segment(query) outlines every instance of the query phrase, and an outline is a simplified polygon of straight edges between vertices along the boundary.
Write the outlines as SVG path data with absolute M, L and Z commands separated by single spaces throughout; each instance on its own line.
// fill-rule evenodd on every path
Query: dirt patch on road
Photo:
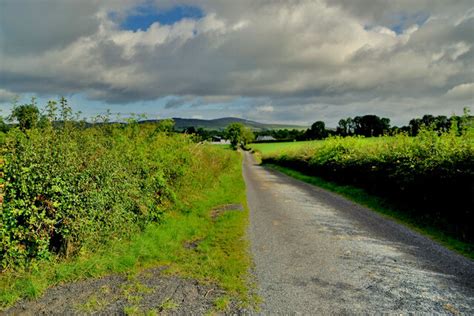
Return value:
M 163 274 L 164 268 L 155 268 L 146 270 L 135 276 L 112 275 L 98 279 L 88 280 L 57 286 L 47 290 L 43 297 L 35 301 L 23 300 L 5 312 L 5 315 L 81 315 L 85 314 L 104 315 L 133 315 L 182 314 L 204 314 L 215 309 L 216 302 L 225 295 L 224 291 L 213 285 L 202 284 L 195 280 L 182 278 L 175 276 L 168 276 Z M 231 304 L 227 312 L 233 313 L 238 312 Z

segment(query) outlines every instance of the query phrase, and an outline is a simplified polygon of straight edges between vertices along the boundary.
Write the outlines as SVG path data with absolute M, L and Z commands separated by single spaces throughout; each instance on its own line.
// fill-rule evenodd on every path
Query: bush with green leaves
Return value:
M 0 230 L 1 262 L 3 269 L 14 266 L 25 265 L 33 259 L 48 259 L 60 254 L 68 257 L 82 250 L 92 249 L 110 239 L 128 238 L 151 222 L 159 222 L 165 212 L 173 206 L 177 197 L 183 195 L 191 184 L 195 190 L 212 182 L 214 177 L 225 169 L 226 160 L 208 146 L 196 144 L 186 135 L 163 132 L 158 125 L 133 123 L 125 124 L 101 124 L 86 128 L 85 124 L 73 120 L 72 112 L 65 103 L 61 108 L 62 116 L 56 117 L 55 102 L 48 107 L 47 119 L 43 126 L 26 129 L 13 128 L 6 135 L 3 147 L 5 163 L 4 169 L 6 184 Z

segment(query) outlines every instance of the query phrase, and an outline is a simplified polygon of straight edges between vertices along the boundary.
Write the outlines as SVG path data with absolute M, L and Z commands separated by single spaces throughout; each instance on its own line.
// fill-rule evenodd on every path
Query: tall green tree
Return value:
M 241 123 L 230 123 L 225 130 L 225 136 L 230 142 L 233 148 L 235 149 L 241 146 L 245 147 L 246 145 L 254 140 L 254 135 L 250 128 L 247 127 Z
M 388 118 L 381 118 L 380 121 L 382 133 L 382 135 L 386 135 L 390 133 L 390 119 Z
M 40 119 L 40 112 L 36 104 L 35 98 L 32 98 L 31 104 L 15 105 L 9 118 L 11 122 L 12 121 L 17 121 L 21 130 L 25 130 L 33 128 L 37 125 Z
M 336 130 L 339 135 L 344 136 L 345 136 L 349 135 L 349 122 L 345 119 L 340 119 L 338 123 L 337 129 Z
M 325 123 L 322 121 L 316 121 L 316 122 L 312 124 L 311 128 L 307 131 L 308 138 L 313 139 L 322 139 L 326 137 L 327 137 L 327 132 L 325 127 Z
M 244 126 L 242 138 L 241 144 L 245 147 L 248 144 L 254 141 L 255 140 L 255 136 L 252 130 L 248 127 Z
M 361 117 L 360 116 L 354 117 L 355 129 L 355 134 L 366 136 L 364 137 L 380 136 L 388 133 L 390 129 L 390 119 L 386 118 L 381 118 L 375 115 L 365 115 Z

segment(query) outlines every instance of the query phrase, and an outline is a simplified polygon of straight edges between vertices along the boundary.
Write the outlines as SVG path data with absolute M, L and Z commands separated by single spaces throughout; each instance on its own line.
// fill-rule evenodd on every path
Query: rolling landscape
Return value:
M 227 117 L 225 118 L 221 118 L 208 120 L 200 119 L 174 118 L 172 118 L 175 123 L 175 128 L 179 130 L 185 129 L 191 127 L 197 129 L 201 128 L 211 130 L 224 130 L 229 124 L 234 123 L 240 123 L 245 125 L 256 131 L 270 130 L 277 129 L 305 129 L 308 127 L 296 125 L 270 124 L 260 123 L 255 121 L 232 117 Z M 147 120 L 143 122 L 150 121 Z
M 474 23 L 472 2 L 380 1 L 240 1 L 236 2 L 208 1 L 20 1 L 0 0 L 0 314 L 5 315 L 340 315 L 379 314 L 474 315 L 474 99 L 472 27 Z

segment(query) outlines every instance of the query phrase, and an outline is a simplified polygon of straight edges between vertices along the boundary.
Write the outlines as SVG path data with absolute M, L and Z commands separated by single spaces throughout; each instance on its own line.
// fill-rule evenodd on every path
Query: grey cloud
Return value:
M 174 109 L 179 108 L 193 101 L 195 99 L 192 97 L 176 97 L 167 101 L 165 105 L 165 109 Z
M 4 48 L 0 66 L 0 86 L 15 93 L 61 94 L 83 93 L 92 99 L 113 103 L 126 103 L 175 96 L 164 105 L 167 110 L 178 110 L 185 104 L 199 106 L 210 103 L 232 103 L 241 96 L 255 101 L 257 107 L 262 99 L 270 101 L 275 111 L 258 114 L 250 108 L 249 115 L 266 115 L 275 119 L 284 118 L 296 121 L 312 115 L 339 115 L 343 109 L 367 109 L 366 103 L 381 113 L 395 113 L 413 109 L 403 107 L 404 101 L 425 108 L 425 100 L 437 100 L 456 86 L 473 82 L 474 44 L 473 36 L 474 16 L 465 13 L 473 8 L 471 1 L 458 1 L 454 4 L 439 0 L 395 1 L 354 0 L 312 1 L 156 1 L 158 8 L 165 8 L 180 3 L 198 5 L 207 15 L 199 21 L 183 21 L 172 26 L 154 25 L 144 32 L 121 31 L 115 21 L 108 17 L 107 12 L 114 11 L 123 17 L 134 4 L 129 1 L 47 1 L 39 3 L 6 0 L 3 5 L 1 24 Z M 388 29 L 404 14 L 404 28 L 416 23 L 418 14 L 425 14 L 431 18 L 417 29 L 408 29 L 398 36 Z M 446 98 L 431 103 L 434 111 L 438 111 Z M 30 20 L 23 28 L 20 21 Z M 448 104 L 456 108 L 455 99 Z
M 322 120 L 330 127 L 336 127 L 340 118 L 351 117 L 368 114 L 373 114 L 390 118 L 393 125 L 406 125 L 414 117 L 420 117 L 426 114 L 441 115 L 445 115 L 449 116 L 455 114 L 462 115 L 464 107 L 469 106 L 466 102 L 459 102 L 459 100 L 449 100 L 449 98 L 435 98 L 428 97 L 424 98 L 376 98 L 360 101 L 348 101 L 344 104 L 334 103 L 327 99 L 326 102 L 317 101 L 301 104 L 295 103 L 294 99 L 285 105 L 285 101 L 279 100 L 280 104 L 272 100 L 273 112 L 261 112 L 257 111 L 253 108 L 249 108 L 245 113 L 246 118 L 258 121 L 267 122 L 291 123 L 308 126 L 318 120 Z
M 365 23 L 389 26 L 400 22 L 399 18 L 402 16 L 406 17 L 405 26 L 408 26 L 413 23 L 417 23 L 417 19 L 419 15 L 440 16 L 451 16 L 460 12 L 466 12 L 473 7 L 471 0 L 446 1 L 444 0 L 408 0 L 386 1 L 360 0 L 333 0 L 328 2 L 329 5 L 339 7 L 348 12 L 362 19 Z
M 173 99 L 166 102 L 165 107 L 165 109 L 177 108 L 180 107 L 185 104 L 185 101 L 181 99 Z
M 450 98 L 457 100 L 464 100 L 469 102 L 474 102 L 474 82 L 470 82 L 472 83 L 466 83 L 458 85 L 449 90 L 446 94 L 447 97 Z
M 40 54 L 47 50 L 60 48 L 72 43 L 79 37 L 91 35 L 98 31 L 99 21 L 96 15 L 99 1 L 88 0 L 84 1 L 68 1 L 58 0 L 38 1 L 16 0 L 5 0 L 0 3 L 0 51 L 6 54 Z
M 0 89 L 0 103 L 8 103 L 13 101 L 17 96 L 16 94 L 6 90 L 2 89 Z

